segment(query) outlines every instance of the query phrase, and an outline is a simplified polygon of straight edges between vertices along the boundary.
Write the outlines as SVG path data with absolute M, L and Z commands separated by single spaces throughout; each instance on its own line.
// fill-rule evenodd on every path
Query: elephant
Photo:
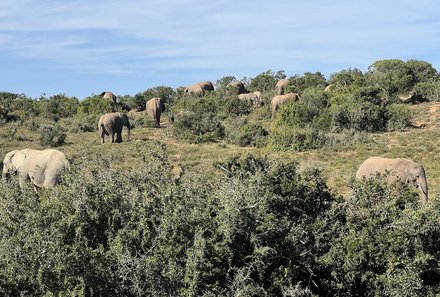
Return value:
M 160 121 L 161 113 L 165 111 L 165 106 L 164 102 L 161 98 L 157 97 L 155 97 L 147 101 L 146 105 L 146 109 L 147 113 L 152 119 L 156 121 L 156 125 L 160 128 Z
M 357 171 L 356 176 L 357 179 L 368 178 L 373 176 L 378 173 L 384 174 L 390 172 L 387 180 L 389 183 L 398 181 L 414 185 L 421 190 L 423 196 L 422 200 L 425 204 L 428 200 L 428 189 L 426 176 L 424 168 L 422 165 L 409 159 L 398 158 L 394 159 L 378 157 L 370 157 L 362 163 Z
M 190 94 L 195 94 L 199 96 L 203 96 L 207 90 L 208 92 L 213 91 L 214 91 L 214 87 L 212 83 L 209 81 L 205 81 L 207 82 L 200 82 L 184 88 L 184 92 Z
M 130 124 L 128 116 L 126 114 L 118 112 L 112 113 L 107 113 L 101 116 L 99 120 L 98 127 L 99 133 L 101 140 L 101 144 L 103 144 L 105 135 L 111 135 L 111 143 L 115 142 L 114 136 L 116 132 L 117 137 L 116 138 L 116 142 L 118 143 L 122 142 L 122 137 L 121 133 L 122 133 L 123 126 L 126 126 L 128 130 L 128 137 L 127 141 L 131 140 L 130 139 Z
M 275 113 L 280 107 L 282 105 L 289 102 L 295 102 L 299 100 L 300 98 L 299 94 L 295 93 L 287 93 L 289 94 L 281 95 L 277 95 L 273 97 L 271 102 L 272 112 L 272 117 L 274 117 Z
M 198 85 L 205 91 L 214 91 L 214 87 L 212 83 L 213 82 L 207 81 L 205 82 L 200 82 L 195 84 Z
M 331 92 L 333 88 L 333 86 L 334 85 L 331 84 L 327 85 L 324 89 L 325 92 Z
M 233 92 L 237 94 L 238 95 L 246 93 L 248 93 L 248 91 L 242 82 L 237 80 L 233 80 L 235 81 L 231 81 L 226 87 L 226 89 L 229 93 Z
M 277 95 L 283 95 L 285 92 L 285 90 L 289 84 L 289 80 L 287 79 L 280 79 L 276 84 L 275 88 L 276 90 Z
M 205 92 L 203 88 L 199 85 L 195 84 L 197 85 L 193 85 L 186 87 L 185 86 L 184 92 L 188 94 L 193 94 L 200 97 L 203 96 L 204 96 Z
M 243 94 L 239 94 L 238 97 L 240 100 L 244 100 L 249 101 L 253 104 L 254 107 L 260 106 L 262 102 L 261 96 L 261 92 L 257 91 L 256 92 Z
M 23 149 L 21 150 L 15 150 L 7 153 L 3 161 L 2 179 L 5 181 L 9 179 L 11 175 L 18 175 L 21 187 L 23 185 L 23 181 L 30 181 L 34 186 L 35 190 L 42 188 L 50 188 L 60 183 L 63 172 L 71 167 L 64 153 L 54 149 L 39 150 L 27 149 Z
M 109 92 L 105 92 L 105 91 L 101 93 L 100 96 L 105 99 L 108 99 L 114 103 L 117 103 L 117 98 L 113 93 L 108 91 Z

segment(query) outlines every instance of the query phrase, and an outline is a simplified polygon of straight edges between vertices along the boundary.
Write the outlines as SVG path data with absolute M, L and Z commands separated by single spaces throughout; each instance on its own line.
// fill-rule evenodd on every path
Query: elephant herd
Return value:
M 29 181 L 33 184 L 35 189 L 52 187 L 58 184 L 64 171 L 69 168 L 69 163 L 64 153 L 53 149 L 39 150 L 23 149 L 12 151 L 6 154 L 3 163 L 2 180 L 6 181 L 13 175 L 18 175 L 20 184 L 23 185 L 23 181 Z M 397 181 L 415 186 L 421 190 L 423 203 L 428 202 L 428 189 L 425 171 L 422 165 L 408 159 L 392 159 L 377 157 L 370 157 L 362 163 L 356 173 L 356 179 L 371 178 L 383 173 L 389 183 Z M 103 114 L 99 119 L 98 127 L 101 143 L 103 145 L 105 136 L 110 136 L 111 142 L 122 142 L 122 130 L 125 125 L 128 130 L 128 141 L 130 137 L 130 123 L 127 115 L 119 112 Z M 286 79 L 280 79 L 275 86 L 276 95 L 271 100 L 272 117 L 282 104 L 300 100 L 300 96 L 296 93 L 284 93 L 290 82 Z M 261 92 L 248 92 L 241 81 L 233 81 L 226 86 L 227 92 L 236 93 L 239 99 L 249 101 L 255 106 L 261 105 Z M 146 111 L 159 127 L 161 114 L 165 110 L 165 104 L 161 98 L 155 97 L 146 102 Z M 202 96 L 214 90 L 213 84 L 208 81 L 188 86 L 182 89 L 186 93 Z M 100 96 L 117 103 L 117 97 L 111 92 L 103 92 Z

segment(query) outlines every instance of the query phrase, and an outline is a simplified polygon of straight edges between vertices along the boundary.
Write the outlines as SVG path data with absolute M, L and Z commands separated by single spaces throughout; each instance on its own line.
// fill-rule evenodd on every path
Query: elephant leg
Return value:
M 104 141 L 105 136 L 105 132 L 103 131 L 101 131 L 100 136 L 101 140 L 101 144 L 104 144 L 105 140 Z
M 111 143 L 114 143 L 115 141 L 115 134 L 113 131 L 111 134 Z
M 122 141 L 122 132 L 117 132 L 116 135 L 117 135 L 116 140 L 117 143 L 121 143 Z

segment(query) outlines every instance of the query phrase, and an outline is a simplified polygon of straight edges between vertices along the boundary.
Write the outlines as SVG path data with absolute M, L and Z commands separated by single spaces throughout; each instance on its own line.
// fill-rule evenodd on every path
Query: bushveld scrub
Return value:
M 221 181 L 208 183 L 202 175 L 187 172 L 175 181 L 171 175 L 164 145 L 153 141 L 136 147 L 140 169 L 127 172 L 116 170 L 111 159 L 78 159 L 59 187 L 35 193 L 29 184 L 21 189 L 16 181 L 0 185 L 0 292 L 5 295 L 60 295 L 188 296 L 283 295 L 293 291 L 327 296 L 372 293 L 390 296 L 398 295 L 410 289 L 412 297 L 440 293 L 440 275 L 437 249 L 440 239 L 440 230 L 437 223 L 440 216 L 438 203 L 420 206 L 417 195 L 406 187 L 388 186 L 371 180 L 355 182 L 351 197 L 346 202 L 328 188 L 319 171 L 313 168 L 300 173 L 296 163 L 284 164 L 249 155 L 243 159 L 233 158 L 215 165 L 224 174 Z
M 121 103 L 115 104 L 98 96 L 91 96 L 81 101 L 61 95 L 32 100 L 22 94 L 0 93 L 0 152 L 3 157 L 8 151 L 25 147 L 39 149 L 53 145 L 66 154 L 72 165 L 61 186 L 35 193 L 28 183 L 21 189 L 16 180 L 0 184 L 0 295 L 50 296 L 54 295 L 103 296 L 339 296 L 366 295 L 389 296 L 434 296 L 440 292 L 439 251 L 439 200 L 440 174 L 437 157 L 440 153 L 440 105 L 436 102 L 427 102 L 411 105 L 398 104 L 399 95 L 412 92 L 437 102 L 438 73 L 427 62 L 410 60 L 406 62 L 384 60 L 374 64 L 367 73 L 352 68 L 333 74 L 328 81 L 318 72 L 292 76 L 287 90 L 301 92 L 301 100 L 293 104 L 285 104 L 271 120 L 270 104 L 276 81 L 287 76 L 282 72 L 267 71 L 252 79 L 243 78 L 249 91 L 261 91 L 264 105 L 256 108 L 219 89 L 200 98 L 162 86 L 150 89 L 135 96 L 118 96 Z M 377 180 L 350 181 L 359 165 L 367 158 L 374 155 L 411 158 L 425 166 L 430 192 L 430 204 L 421 206 L 416 191 L 401 185 L 386 185 Z M 173 124 L 165 122 L 162 129 L 152 128 L 143 114 L 130 113 L 134 127 L 131 142 L 100 145 L 96 122 L 101 114 L 111 111 L 124 111 L 125 107 L 143 108 L 144 100 L 154 95 L 166 97 L 175 119 Z M 49 124 L 53 126 L 47 142 L 39 142 L 40 132 Z M 55 124 L 64 137 L 61 142 L 53 135 Z M 224 86 L 233 77 L 226 77 L 217 83 Z M 181 167 L 181 174 L 170 174 L 175 167 Z

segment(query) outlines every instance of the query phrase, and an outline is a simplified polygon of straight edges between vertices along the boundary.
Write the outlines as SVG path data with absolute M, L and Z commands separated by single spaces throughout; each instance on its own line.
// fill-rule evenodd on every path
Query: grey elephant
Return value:
M 7 153 L 3 161 L 2 179 L 6 181 L 13 175 L 18 175 L 20 183 L 20 185 L 23 185 L 23 181 L 29 181 L 34 185 L 35 189 L 52 187 L 59 184 L 64 171 L 70 168 L 69 162 L 63 152 L 53 149 L 40 150 L 26 149 L 16 150 Z
M 248 93 L 248 91 L 242 82 L 237 80 L 235 80 L 228 83 L 228 85 L 226 87 L 227 92 L 230 93 L 234 93 L 238 95 Z
M 152 119 L 156 121 L 156 125 L 160 128 L 160 121 L 161 113 L 165 111 L 165 105 L 164 101 L 160 98 L 159 97 L 155 97 L 147 101 L 146 105 L 146 109 L 147 113 Z
M 382 174 L 389 173 L 387 180 L 389 182 L 394 182 L 398 181 L 414 185 L 421 190 L 423 196 L 422 200 L 425 204 L 428 200 L 428 189 L 425 171 L 422 165 L 412 160 L 400 158 L 394 159 L 378 157 L 370 157 L 361 164 L 356 174 L 356 178 L 359 179 L 372 177 L 378 173 Z
M 112 113 L 107 113 L 101 116 L 98 123 L 98 129 L 101 140 L 101 144 L 105 143 L 104 142 L 105 135 L 110 135 L 112 144 L 115 140 L 114 137 L 116 133 L 116 142 L 118 143 L 122 142 L 122 132 L 123 126 L 126 126 L 128 130 L 128 136 L 127 140 L 130 141 L 130 124 L 128 116 L 126 114 L 118 112 Z
M 107 99 L 113 102 L 113 103 L 117 103 L 117 98 L 113 93 L 108 91 L 106 93 L 105 91 L 100 94 L 100 95 L 102 98 Z
M 274 117 L 275 113 L 280 107 L 280 106 L 289 102 L 294 102 L 299 100 L 300 98 L 299 94 L 295 93 L 289 93 L 287 94 L 281 95 L 277 95 L 273 97 L 271 103 L 272 113 L 272 117 Z
M 207 81 L 205 82 L 199 82 L 190 86 L 186 87 L 185 86 L 184 92 L 186 93 L 195 94 L 201 96 L 202 96 L 207 92 L 209 92 L 214 91 L 214 87 L 212 83 L 213 82 Z
M 275 88 L 276 90 L 277 95 L 282 95 L 284 94 L 286 89 L 289 84 L 289 80 L 287 79 L 280 79 L 276 84 Z
M 199 96 L 203 96 L 205 93 L 204 89 L 199 85 L 195 84 L 197 85 L 192 85 L 184 88 L 184 92 L 188 94 L 192 94 L 201 97 Z
M 257 91 L 255 91 L 255 92 L 243 94 L 239 94 L 238 97 L 241 100 L 247 101 L 251 102 L 254 107 L 257 107 L 261 105 L 262 101 L 261 96 L 261 92 Z
M 212 83 L 213 82 L 207 81 L 205 82 L 199 82 L 194 85 L 198 85 L 205 91 L 214 91 L 214 87 Z

